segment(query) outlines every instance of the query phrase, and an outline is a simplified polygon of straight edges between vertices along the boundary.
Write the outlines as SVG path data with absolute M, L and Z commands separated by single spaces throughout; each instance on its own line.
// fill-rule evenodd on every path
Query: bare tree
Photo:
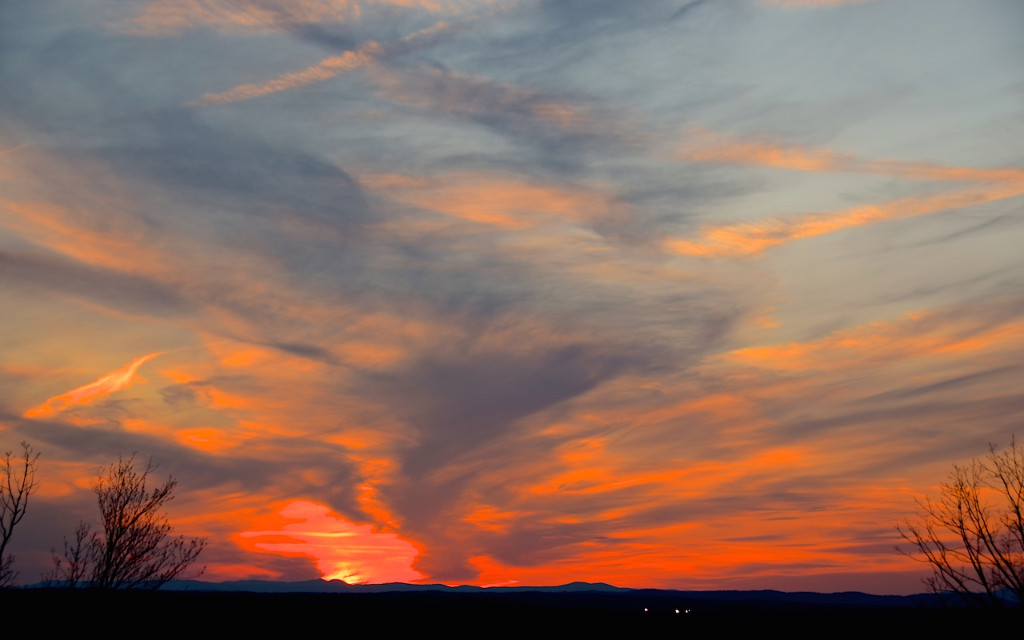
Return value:
M 136 469 L 134 455 L 120 459 L 102 470 L 93 488 L 98 498 L 102 531 L 94 530 L 84 522 L 76 529 L 74 541 L 65 540 L 63 558 L 54 552 L 54 570 L 50 581 L 67 587 L 86 586 L 108 589 L 156 588 L 181 575 L 194 563 L 207 541 L 203 538 L 187 538 L 173 535 L 173 528 L 163 510 L 166 503 L 172 499 L 177 481 L 171 476 L 162 484 L 152 489 L 146 487 L 147 478 L 155 468 L 151 460 L 142 471 Z
M 88 585 L 90 577 L 89 573 L 94 549 L 98 548 L 98 538 L 87 523 L 81 521 L 75 531 L 74 541 L 64 540 L 64 554 L 60 557 L 54 550 L 53 555 L 54 568 L 46 582 L 51 586 L 59 586 L 67 588 L 75 588 Z
M 19 574 L 13 569 L 14 556 L 9 553 L 7 549 L 15 528 L 22 520 L 26 512 L 30 496 L 38 486 L 35 477 L 35 469 L 39 455 L 27 442 L 21 442 L 22 453 L 18 456 L 8 449 L 0 459 L 0 514 L 0 587 L 10 586 Z
M 935 593 L 954 592 L 971 604 L 1000 606 L 1007 605 L 1024 605 L 1024 449 L 1011 440 L 1009 447 L 1001 451 L 992 444 L 988 456 L 974 459 L 967 465 L 955 465 L 946 483 L 942 484 L 937 499 L 919 499 L 920 514 L 897 526 L 897 530 L 914 548 L 907 554 L 932 566 L 933 575 L 925 581 Z

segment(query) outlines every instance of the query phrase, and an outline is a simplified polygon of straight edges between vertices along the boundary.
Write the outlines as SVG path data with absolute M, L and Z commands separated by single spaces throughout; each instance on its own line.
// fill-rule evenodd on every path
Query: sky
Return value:
M 22 583 L 37 581 L 78 521 L 97 519 L 92 483 L 102 466 L 133 452 L 179 482 L 167 513 L 180 534 L 207 537 L 203 578 L 511 585 L 601 581 L 626 587 L 920 592 L 927 567 L 897 552 L 899 522 L 959 464 L 1024 431 L 1024 2 L 1011 0 L 0 0 L 0 451 L 29 441 L 39 453 L 37 491 L 12 543 Z

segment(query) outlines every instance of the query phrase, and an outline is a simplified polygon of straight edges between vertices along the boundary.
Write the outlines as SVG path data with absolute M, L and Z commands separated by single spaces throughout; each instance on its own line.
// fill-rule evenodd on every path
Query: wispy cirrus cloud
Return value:
M 456 14 L 490 2 L 483 0 L 292 0 L 281 2 L 262 0 L 184 0 L 170 3 L 158 1 L 145 2 L 134 14 L 119 23 L 121 29 L 130 33 L 146 35 L 173 35 L 188 29 L 201 27 L 225 31 L 264 31 L 270 28 L 284 28 L 297 25 L 321 23 L 342 23 L 359 20 L 367 11 L 382 10 L 421 10 L 433 13 L 442 12 Z
M 862 225 L 923 215 L 1011 198 L 1024 193 L 1024 184 L 977 187 L 936 195 L 907 197 L 883 203 L 858 206 L 831 212 L 800 214 L 772 218 L 750 223 L 708 225 L 701 228 L 699 239 L 674 238 L 666 241 L 666 247 L 672 253 L 702 257 L 740 257 L 756 255 L 770 248 L 787 244 L 796 240 L 811 238 Z
M 878 0 L 757 0 L 757 4 L 762 6 L 775 7 L 794 9 L 820 9 L 831 8 L 840 6 L 864 4 Z
M 814 341 L 742 348 L 722 356 L 730 361 L 770 369 L 806 372 L 864 367 L 892 359 L 920 359 L 932 357 L 958 357 L 995 350 L 1017 349 L 1024 343 L 1024 322 L 992 323 L 981 317 L 947 317 L 933 310 L 928 312 L 911 313 L 896 321 L 883 321 L 839 331 Z
M 225 91 L 205 94 L 195 104 L 199 105 L 206 104 L 213 105 L 226 104 L 248 100 L 302 87 L 313 83 L 326 81 L 365 66 L 384 52 L 381 43 L 374 41 L 361 45 L 357 50 L 347 52 L 340 56 L 332 56 L 302 70 L 280 75 L 268 81 L 243 84 Z
M 318 63 L 301 70 L 282 74 L 266 81 L 242 84 L 224 91 L 204 94 L 194 105 L 214 105 L 234 103 L 303 87 L 314 83 L 323 82 L 364 67 L 375 61 L 408 53 L 434 44 L 439 40 L 456 35 L 470 28 L 490 16 L 489 11 L 478 15 L 471 15 L 448 21 L 441 21 L 431 26 L 417 30 L 396 40 L 371 40 L 360 45 L 356 49 L 323 59 Z
M 359 176 L 360 183 L 380 192 L 382 196 L 407 205 L 429 209 L 467 221 L 512 229 L 521 229 L 560 219 L 576 222 L 598 221 L 619 216 L 626 206 L 609 193 L 608 185 L 594 185 L 576 186 L 480 172 L 463 172 L 436 176 L 409 176 L 390 174 L 364 174 Z
M 92 382 L 59 395 L 48 399 L 38 406 L 25 412 L 25 417 L 34 418 L 50 418 L 70 408 L 90 404 L 97 400 L 127 388 L 135 381 L 136 375 L 140 366 L 162 354 L 158 352 L 139 357 L 123 367 L 107 374 Z
M 485 121 L 492 119 L 522 120 L 537 126 L 544 126 L 569 134 L 587 134 L 610 133 L 607 122 L 600 121 L 589 107 L 532 89 L 436 68 L 418 68 L 414 70 L 377 69 L 371 75 L 371 80 L 384 98 L 402 105 Z
M 976 182 L 981 183 L 941 193 L 906 197 L 875 204 L 861 205 L 834 211 L 778 216 L 747 223 L 714 223 L 702 226 L 696 239 L 673 238 L 666 241 L 665 245 L 671 253 L 701 257 L 739 257 L 757 255 L 767 249 L 794 241 L 823 235 L 844 229 L 879 222 L 923 215 L 1001 200 L 1024 194 L 1024 168 L 982 169 L 890 160 L 863 160 L 828 149 L 812 149 L 785 144 L 770 138 L 748 140 L 716 134 L 703 129 L 690 129 L 688 140 L 677 156 L 684 161 L 760 167 L 818 173 L 852 172 L 876 174 L 895 178 L 947 182 Z
M 917 180 L 999 182 L 1024 184 L 1024 168 L 1004 168 L 992 169 L 951 166 L 929 163 L 892 160 L 862 159 L 852 154 L 842 153 L 826 148 L 813 148 L 787 144 L 781 139 L 766 136 L 746 138 L 714 131 L 699 127 L 689 127 L 684 132 L 685 141 L 677 151 L 677 156 L 681 161 L 748 166 L 761 166 L 776 169 L 826 173 L 835 172 L 865 173 Z

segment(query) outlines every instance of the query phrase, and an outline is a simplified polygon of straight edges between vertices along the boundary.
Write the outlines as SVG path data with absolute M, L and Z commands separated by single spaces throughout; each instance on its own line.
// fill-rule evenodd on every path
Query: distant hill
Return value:
M 603 583 L 575 582 L 554 586 L 502 586 L 484 587 L 469 585 L 451 586 L 440 584 L 387 583 L 383 584 L 347 584 L 343 580 L 315 580 L 288 582 L 253 580 L 218 582 L 191 580 L 172 581 L 163 587 L 165 591 L 260 593 L 393 593 L 416 592 L 483 593 L 617 593 L 656 594 L 660 597 L 674 595 L 689 601 L 727 603 L 776 603 L 793 605 L 887 607 L 914 607 L 950 603 L 950 599 L 930 594 L 921 594 L 906 596 L 868 594 L 860 592 L 819 593 L 813 592 L 786 592 L 774 590 L 751 590 L 691 591 L 623 588 Z
M 488 592 L 493 593 L 523 591 L 556 593 L 617 592 L 627 592 L 633 590 L 602 583 L 575 582 L 557 586 L 505 586 L 483 587 L 470 585 L 450 586 L 439 584 L 419 584 L 397 583 L 373 584 L 349 584 L 339 580 L 315 580 L 288 582 L 253 580 L 218 582 L 208 582 L 196 580 L 178 580 L 167 583 L 163 589 L 173 591 L 203 591 L 269 593 L 380 593 L 434 591 L 442 591 L 462 593 L 473 592 Z

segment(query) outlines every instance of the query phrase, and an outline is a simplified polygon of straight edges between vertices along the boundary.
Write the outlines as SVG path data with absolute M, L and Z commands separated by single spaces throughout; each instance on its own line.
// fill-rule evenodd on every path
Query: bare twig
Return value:
M 968 466 L 955 465 L 946 483 L 942 484 L 936 502 L 927 498 L 918 501 L 920 510 L 916 517 L 897 525 L 897 530 L 914 548 L 906 554 L 932 566 L 933 574 L 926 582 L 936 593 L 957 592 L 967 603 L 997 606 L 1024 606 L 1024 472 L 1024 450 L 1012 438 L 1009 447 L 1001 450 L 991 445 L 988 457 L 972 460 Z
M 14 530 L 24 517 L 27 510 L 30 495 L 38 488 L 35 476 L 36 465 L 40 454 L 34 451 L 27 442 L 21 442 L 22 453 L 16 456 L 12 451 L 6 451 L 0 459 L 0 587 L 11 586 L 19 574 L 13 568 L 14 556 L 9 553 L 8 548 Z

